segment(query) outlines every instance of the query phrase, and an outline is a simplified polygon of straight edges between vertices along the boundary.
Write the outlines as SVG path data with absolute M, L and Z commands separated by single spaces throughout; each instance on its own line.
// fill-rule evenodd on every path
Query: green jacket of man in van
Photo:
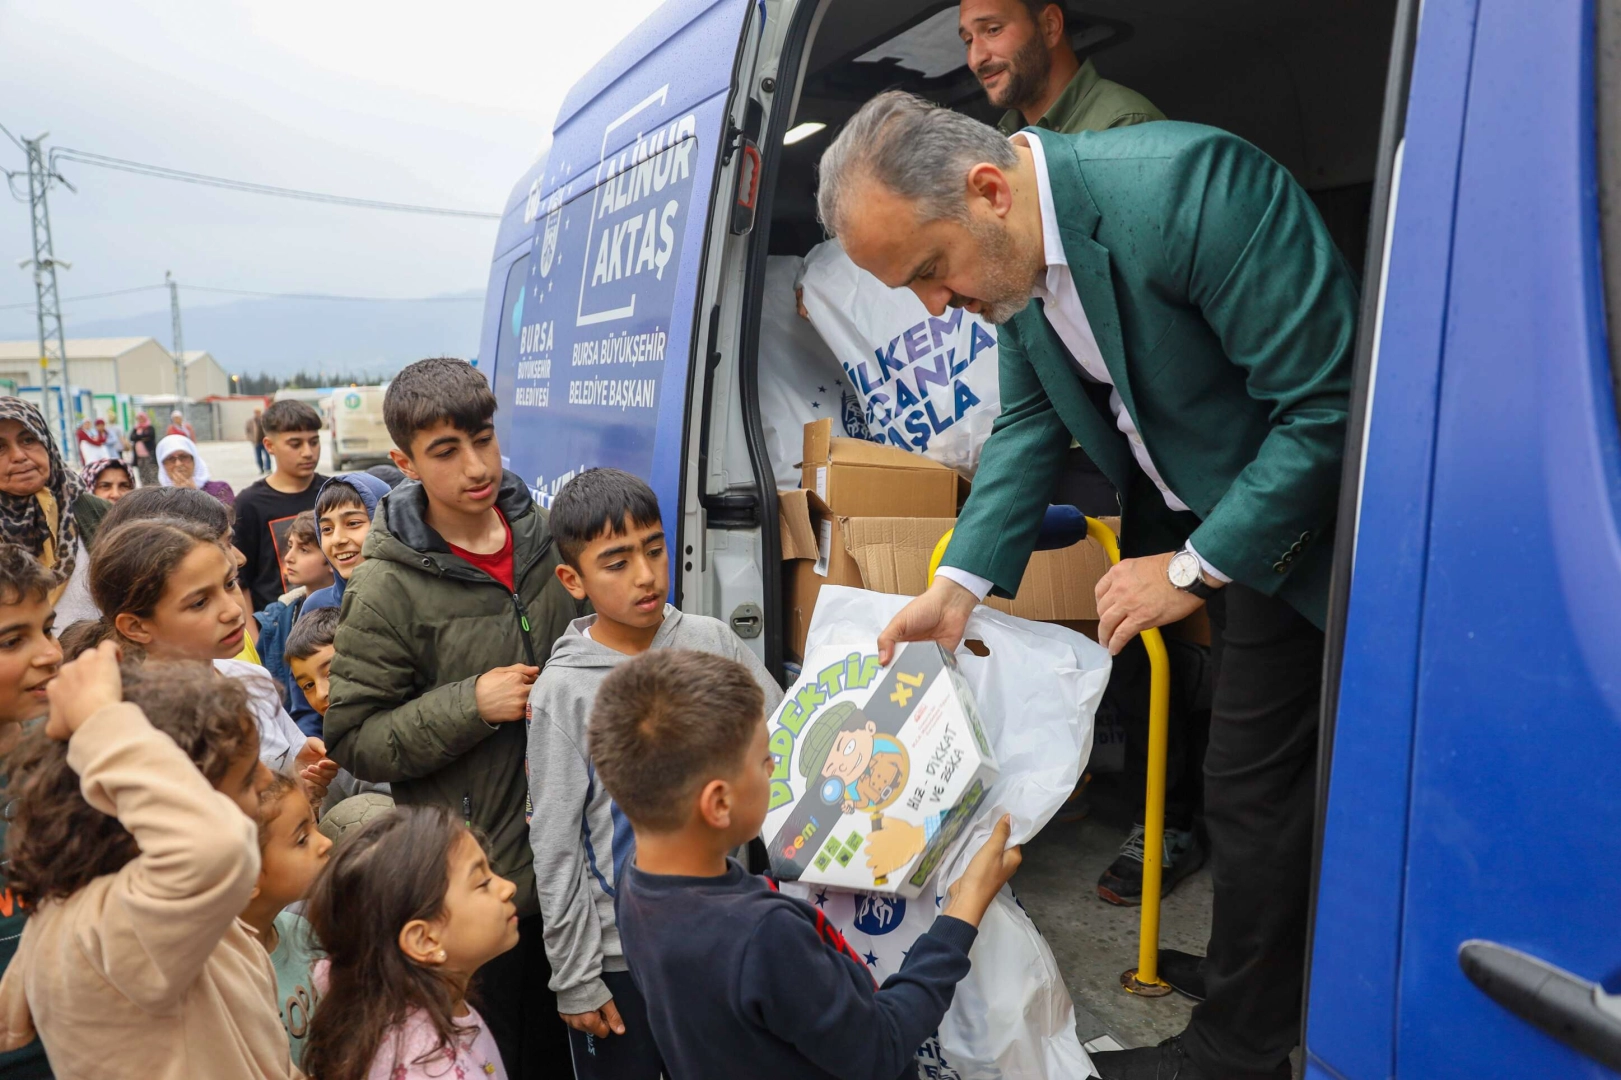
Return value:
M 502 476 L 497 503 L 511 530 L 516 598 L 499 583 L 454 554 L 424 519 L 426 497 L 419 483 L 408 480 L 381 499 L 363 549 L 365 559 L 345 589 L 331 670 L 330 706 L 323 720 L 329 756 L 365 781 L 389 782 L 397 803 L 448 806 L 486 836 L 492 869 L 518 886 L 514 901 L 522 918 L 539 912 L 526 819 L 525 732 L 523 722 L 488 723 L 479 715 L 474 688 L 479 677 L 495 667 L 512 664 L 545 665 L 554 642 L 583 611 L 555 578 L 559 557 L 545 518 L 520 478 L 509 471 Z
M 1324 626 L 1357 316 L 1356 283 L 1307 195 L 1277 163 L 1235 136 L 1195 125 L 1167 122 L 1111 132 L 1106 137 L 1064 136 L 1039 129 L 1063 243 L 1072 277 L 1115 387 L 1165 481 L 1192 511 L 1176 512 L 1131 480 L 1137 471 L 1126 439 L 1035 302 L 1016 315 L 999 332 L 1002 411 L 984 448 L 974 486 L 943 562 L 993 581 L 998 596 L 1015 594 L 1066 447 L 1073 435 L 1125 497 L 1123 530 L 1127 555 L 1170 550 L 1189 537 L 1202 559 L 1264 595 L 1281 597 L 1317 627 Z
M 1030 124 L 1018 109 L 1008 109 L 997 125 L 1006 134 L 1011 135 L 1027 126 L 1035 126 L 1065 134 L 1104 130 L 1166 119 L 1165 115 L 1145 96 L 1123 85 L 1101 77 L 1091 58 L 1084 61 L 1060 95 L 1034 123 Z

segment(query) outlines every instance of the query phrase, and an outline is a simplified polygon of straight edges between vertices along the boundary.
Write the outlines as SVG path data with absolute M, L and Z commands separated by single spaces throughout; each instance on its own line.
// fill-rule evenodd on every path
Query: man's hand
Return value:
M 123 701 L 118 646 L 112 641 L 106 641 L 94 649 L 65 664 L 46 688 L 49 707 L 46 736 L 66 742 L 97 710 Z
M 562 1019 L 570 1028 L 605 1039 L 610 1033 L 621 1035 L 625 1034 L 625 1026 L 612 999 L 596 1010 L 579 1014 L 559 1014 Z
M 311 736 L 296 755 L 294 761 L 294 770 L 312 807 L 318 810 L 339 770 L 338 764 L 327 757 L 323 741 Z
M 1099 626 L 1098 640 L 1114 655 L 1118 655 L 1131 639 L 1146 629 L 1164 626 L 1187 617 L 1205 602 L 1192 594 L 1177 589 L 1170 582 L 1166 569 L 1174 553 L 1148 557 L 1122 560 L 1108 571 L 1096 586 Z
M 979 602 L 972 592 L 951 579 L 937 575 L 928 590 L 908 603 L 890 622 L 878 637 L 880 663 L 888 664 L 898 642 L 935 641 L 948 651 L 954 650 L 962 639 L 968 619 Z
M 541 669 L 521 663 L 493 669 L 478 678 L 475 685 L 475 701 L 481 717 L 488 723 L 494 724 L 525 719 L 530 689 Z
M 984 844 L 975 855 L 962 875 L 948 888 L 948 901 L 941 912 L 977 927 L 985 911 L 1000 888 L 1010 880 L 1022 862 L 1022 846 L 1007 847 L 1011 829 L 1011 816 L 1003 815 Z

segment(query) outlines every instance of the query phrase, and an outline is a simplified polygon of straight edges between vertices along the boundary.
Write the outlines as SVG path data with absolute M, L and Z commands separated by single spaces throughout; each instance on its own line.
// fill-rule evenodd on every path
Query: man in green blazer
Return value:
M 999 339 L 1002 408 L 937 579 L 879 635 L 882 655 L 902 640 L 935 640 L 955 648 L 971 611 L 987 591 L 1008 597 L 1017 589 L 1071 438 L 1077 440 L 1123 495 L 1123 561 L 1098 584 L 1100 638 L 1115 654 L 1143 629 L 1169 624 L 1208 604 L 1217 670 L 1206 764 L 1206 818 L 1212 846 L 1214 901 L 1203 1000 L 1184 1033 L 1157 1047 L 1093 1056 L 1105 1080 L 1266 1080 L 1289 1075 L 1288 1053 L 1297 1040 L 1307 914 L 1323 636 L 1357 312 L 1356 284 L 1304 191 L 1270 158 L 1235 136 L 1199 125 L 1165 122 L 1069 136 L 1032 128 L 1009 140 L 985 125 L 901 93 L 886 93 L 853 116 L 822 158 L 818 199 L 822 218 L 855 262 L 892 287 L 911 287 L 933 313 L 959 305 L 1003 326 Z

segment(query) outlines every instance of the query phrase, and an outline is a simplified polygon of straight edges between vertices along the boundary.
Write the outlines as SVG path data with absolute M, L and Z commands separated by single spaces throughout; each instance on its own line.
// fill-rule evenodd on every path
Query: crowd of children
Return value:
M 317 475 L 319 416 L 299 402 L 276 402 L 262 417 L 273 472 L 238 495 L 234 513 L 196 488 L 142 488 L 120 497 L 89 550 L 88 588 L 101 617 L 55 631 L 54 576 L 23 548 L 0 544 L 0 777 L 8 809 L 0 823 L 0 1076 L 377 1080 L 556 1077 L 697 1080 L 748 1076 L 893 1078 L 915 1073 L 914 1054 L 948 1008 L 986 905 L 1019 864 L 1004 821 L 970 863 L 933 926 L 882 987 L 813 907 L 777 892 L 758 871 L 771 772 L 765 724 L 782 688 L 727 624 L 671 607 L 666 533 L 655 494 L 640 479 L 609 468 L 581 472 L 541 511 L 521 478 L 503 469 L 485 377 L 460 360 L 426 359 L 400 372 L 384 398 L 399 486 L 367 473 Z

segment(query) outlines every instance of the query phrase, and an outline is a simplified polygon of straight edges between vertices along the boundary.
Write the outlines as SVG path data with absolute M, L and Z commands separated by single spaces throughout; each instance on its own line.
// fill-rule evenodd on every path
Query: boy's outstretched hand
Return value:
M 624 1035 L 625 1027 L 614 1003 L 611 999 L 596 1010 L 579 1014 L 558 1014 L 569 1027 L 604 1039 L 611 1034 Z
M 311 736 L 295 757 L 295 769 L 297 778 L 301 781 L 307 800 L 318 810 L 325 798 L 329 787 L 339 771 L 338 764 L 327 757 L 323 740 Z
M 942 912 L 977 927 L 984 913 L 997 893 L 1012 877 L 1022 861 L 1022 846 L 1007 847 L 1011 829 L 1011 817 L 1004 814 L 988 839 L 975 855 L 962 875 L 948 889 L 948 901 Z
M 522 664 L 515 664 L 493 669 L 478 678 L 475 684 L 475 699 L 479 714 L 487 723 L 492 724 L 525 719 L 530 690 L 540 671 L 538 667 Z
M 63 665 L 59 672 L 46 688 L 49 710 L 45 733 L 50 738 L 66 741 L 99 709 L 122 702 L 122 686 L 117 645 L 111 641 L 105 641 L 94 649 Z

